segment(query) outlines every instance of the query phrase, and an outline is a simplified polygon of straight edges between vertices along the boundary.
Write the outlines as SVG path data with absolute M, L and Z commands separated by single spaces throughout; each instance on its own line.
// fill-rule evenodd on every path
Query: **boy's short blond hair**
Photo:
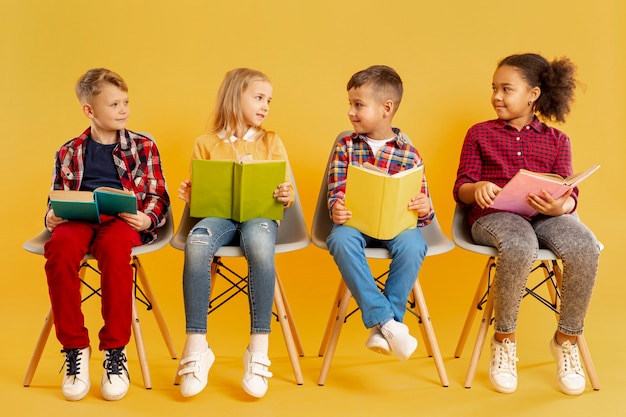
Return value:
M 370 85 L 375 95 L 382 102 L 388 100 L 394 101 L 396 111 L 401 101 L 403 93 L 403 83 L 398 73 L 393 68 L 383 65 L 377 65 L 369 67 L 354 74 L 347 83 L 347 90 L 361 87 L 365 85 Z
M 87 71 L 84 75 L 79 78 L 75 87 L 76 94 L 81 104 L 88 102 L 100 93 L 104 84 L 108 83 L 113 85 L 125 92 L 129 92 L 127 85 L 120 75 L 114 72 L 104 68 L 95 68 Z

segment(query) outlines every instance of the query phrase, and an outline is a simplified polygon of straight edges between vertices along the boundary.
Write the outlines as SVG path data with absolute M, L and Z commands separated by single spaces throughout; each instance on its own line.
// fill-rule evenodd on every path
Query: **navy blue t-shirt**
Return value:
M 92 191 L 99 187 L 109 187 L 117 189 L 123 189 L 113 158 L 112 153 L 115 148 L 118 144 L 102 144 L 94 140 L 90 137 L 86 140 L 86 145 L 84 159 L 84 174 L 80 189 L 84 191 Z

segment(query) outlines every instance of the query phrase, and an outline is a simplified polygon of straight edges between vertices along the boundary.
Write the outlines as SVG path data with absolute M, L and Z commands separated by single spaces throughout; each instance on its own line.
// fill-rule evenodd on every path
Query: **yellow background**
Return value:
M 520 379 L 542 368 L 534 386 L 521 383 L 517 394 L 507 397 L 493 393 L 486 378 L 486 353 L 472 391 L 461 389 L 470 348 L 460 360 L 451 356 L 485 258 L 457 250 L 427 260 L 420 275 L 452 384 L 442 399 L 430 359 L 420 359 L 427 381 L 410 379 L 429 394 L 411 391 L 427 410 L 442 414 L 458 393 L 478 409 L 503 406 L 507 398 L 518 398 L 517 407 L 530 407 L 523 399 L 539 395 L 541 411 L 563 405 L 570 413 L 617 401 L 625 383 L 623 350 L 624 280 L 621 268 L 626 197 L 620 180 L 626 151 L 623 130 L 626 89 L 626 6 L 621 0 L 435 1 L 250 1 L 196 0 L 24 1 L 0 0 L 0 116 L 3 148 L 0 159 L 4 187 L 0 215 L 3 223 L 0 245 L 0 350 L 4 369 L 0 378 L 0 397 L 17 398 L 24 408 L 39 402 L 42 386 L 50 403 L 61 406 L 58 344 L 52 335 L 36 377 L 39 388 L 23 389 L 19 385 L 48 304 L 42 257 L 24 252 L 21 243 L 41 230 L 54 153 L 63 142 L 78 135 L 88 126 L 72 90 L 76 79 L 89 68 L 103 66 L 120 73 L 129 84 L 132 113 L 128 128 L 153 133 L 158 143 L 172 198 L 175 222 L 183 209 L 176 197 L 177 183 L 186 178 L 193 139 L 203 133 L 220 82 L 227 70 L 244 65 L 264 71 L 274 82 L 274 98 L 265 127 L 277 131 L 287 147 L 309 226 L 330 146 L 338 132 L 348 129 L 346 82 L 353 73 L 375 63 L 393 66 L 404 79 L 405 94 L 394 124 L 408 133 L 423 156 L 435 208 L 444 231 L 449 234 L 454 203 L 451 195 L 460 149 L 466 130 L 474 123 L 496 117 L 489 103 L 491 76 L 498 59 L 513 53 L 538 52 L 550 59 L 567 55 L 578 65 L 581 87 L 566 125 L 560 126 L 572 139 L 576 172 L 598 163 L 603 167 L 582 185 L 579 210 L 583 219 L 606 245 L 585 330 L 604 389 L 572 401 L 556 392 L 547 342 L 555 326 L 549 313 L 523 307 L 520 323 Z M 315 400 L 301 400 L 324 411 L 324 396 L 334 389 L 314 387 L 321 360 L 315 356 L 339 276 L 328 253 L 312 247 L 276 258 L 308 353 L 304 360 L 306 388 L 293 386 L 287 365 L 285 378 L 274 378 L 275 401 L 287 400 L 313 389 Z M 182 348 L 184 333 L 181 282 L 182 254 L 170 247 L 143 258 L 177 345 Z M 345 389 L 359 365 L 379 361 L 401 374 L 400 368 L 363 351 L 366 334 L 357 317 L 344 334 L 337 354 L 347 359 L 343 374 L 334 366 L 327 383 Z M 215 345 L 233 339 L 233 352 L 220 350 L 238 365 L 247 335 L 247 305 L 244 299 L 228 312 L 210 318 L 212 329 L 225 328 L 209 340 Z M 145 401 L 160 403 L 163 390 L 167 404 L 181 401 L 170 383 L 175 364 L 168 361 L 153 376 L 156 387 Z M 375 369 L 345 395 L 392 390 L 388 382 L 377 388 L 376 380 L 391 371 Z M 264 415 L 289 415 L 291 408 L 263 411 L 262 404 L 246 412 Z M 284 347 L 276 324 L 272 347 L 277 363 Z M 98 324 L 97 308 L 90 309 L 89 324 L 95 341 Z M 388 399 L 386 411 L 403 409 L 404 397 Z M 366 413 L 373 406 L 355 403 L 342 409 Z M 135 377 L 131 395 L 141 395 L 139 371 L 134 367 Z M 221 394 L 205 394 L 192 405 L 213 400 Z M 148 353 L 160 358 L 165 354 L 159 345 Z M 237 411 L 241 398 L 228 406 Z M 96 398 L 90 398 L 95 406 L 104 404 Z M 229 331 L 229 320 L 239 323 Z M 350 358 L 364 354 L 362 362 Z

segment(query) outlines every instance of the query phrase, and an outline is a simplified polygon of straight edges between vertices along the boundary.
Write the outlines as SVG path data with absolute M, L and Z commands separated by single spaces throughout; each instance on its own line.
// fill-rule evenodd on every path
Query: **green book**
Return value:
M 49 194 L 49 199 L 56 216 L 64 219 L 73 220 L 78 220 L 96 223 L 99 222 L 101 214 L 116 216 L 120 213 L 124 212 L 133 214 L 137 214 L 137 204 L 135 195 L 131 192 L 107 187 L 100 187 L 92 192 L 88 191 L 60 190 L 52 190 Z
M 286 162 L 274 160 L 270 161 L 260 160 L 237 162 L 230 160 L 192 160 L 192 180 L 190 210 L 190 215 L 197 218 L 212 217 L 231 219 L 238 222 L 242 222 L 255 218 L 267 218 L 275 220 L 283 219 L 284 205 L 273 197 L 273 193 L 279 184 L 285 181 Z

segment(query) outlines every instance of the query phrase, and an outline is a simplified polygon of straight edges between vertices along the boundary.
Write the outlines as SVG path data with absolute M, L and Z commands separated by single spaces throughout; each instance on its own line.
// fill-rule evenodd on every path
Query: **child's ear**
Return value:
M 82 106 L 82 110 L 86 117 L 87 117 L 90 119 L 91 119 L 95 116 L 93 116 L 93 111 L 91 105 L 88 103 L 83 103 Z
M 395 103 L 391 100 L 385 100 L 387 101 L 383 102 L 383 110 L 386 116 L 393 115 L 395 108 Z
M 532 88 L 530 92 L 531 92 L 532 100 L 533 102 L 537 100 L 541 94 L 541 90 L 539 87 L 536 87 Z

